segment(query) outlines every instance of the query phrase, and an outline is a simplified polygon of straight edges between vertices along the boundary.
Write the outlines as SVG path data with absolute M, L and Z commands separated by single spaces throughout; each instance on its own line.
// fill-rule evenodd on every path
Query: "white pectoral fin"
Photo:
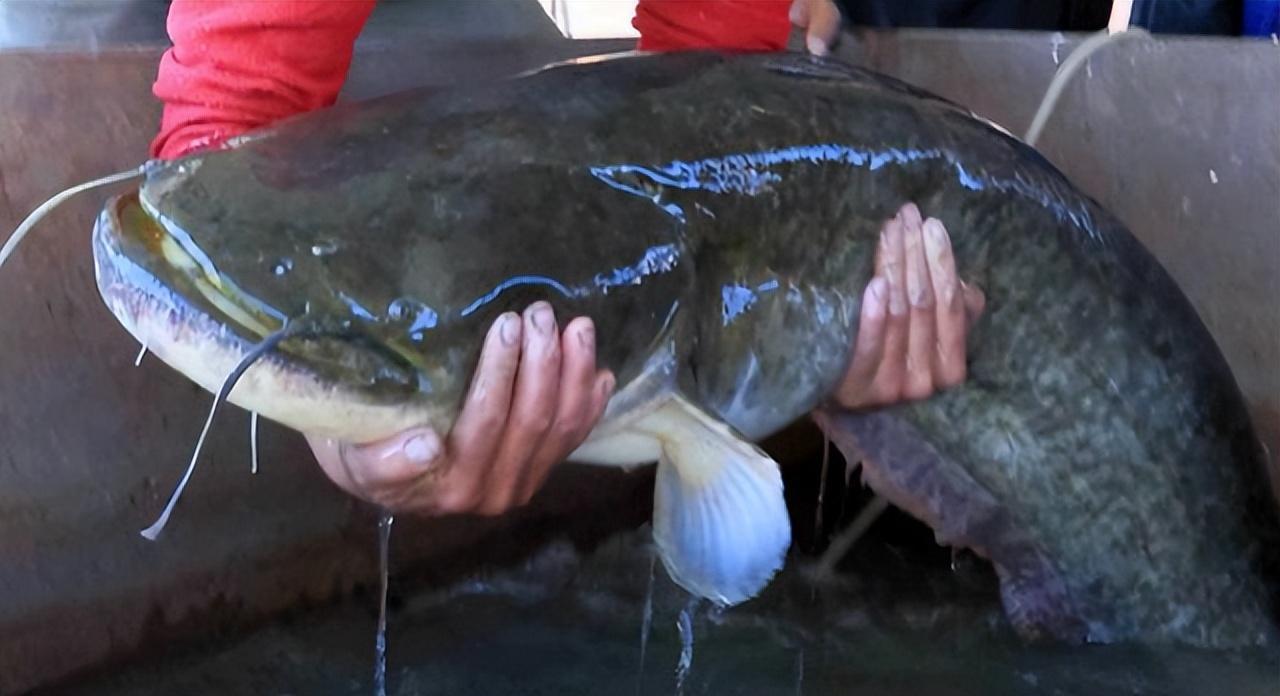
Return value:
M 568 460 L 581 463 L 627 467 L 651 463 L 658 460 L 661 455 L 661 442 L 652 436 L 643 433 L 626 430 L 590 438 L 569 455 Z
M 783 484 L 776 462 L 726 426 L 678 396 L 636 424 L 635 428 L 661 440 L 662 448 L 656 479 L 653 523 L 654 538 L 665 567 L 676 582 L 690 592 L 725 606 L 748 600 L 762 590 L 782 566 L 791 540 L 789 518 L 783 495 Z

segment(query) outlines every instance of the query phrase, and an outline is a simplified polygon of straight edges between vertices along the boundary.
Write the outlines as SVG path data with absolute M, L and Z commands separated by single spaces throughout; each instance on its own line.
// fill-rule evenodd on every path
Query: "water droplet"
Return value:
M 408 329 L 415 341 L 422 339 L 418 336 L 425 330 L 434 328 L 438 322 L 438 315 L 434 310 L 423 303 L 413 299 L 401 297 L 391 302 L 388 306 L 386 314 L 390 321 L 409 323 Z
M 330 240 L 324 240 L 311 247 L 311 252 L 313 256 L 320 257 L 330 255 L 336 252 L 339 246 L 337 242 Z
M 1211 183 L 1216 184 L 1220 181 L 1219 180 L 1215 170 L 1213 169 L 1209 169 L 1209 176 Z
M 416 342 L 420 342 L 424 340 L 425 336 L 424 332 L 420 331 L 416 331 L 411 334 L 412 340 Z
M 283 276 L 292 270 L 294 264 L 292 259 L 286 257 L 279 260 L 272 269 L 273 274 L 277 276 Z
M 691 670 L 694 650 L 693 615 L 697 612 L 698 599 L 694 598 L 681 610 L 677 623 L 677 627 L 681 643 L 681 651 L 676 671 L 676 693 L 681 696 L 684 692 L 684 686 Z
M 389 303 L 387 311 L 387 317 L 392 321 L 402 321 L 406 319 L 412 307 L 412 301 L 403 298 L 399 298 Z

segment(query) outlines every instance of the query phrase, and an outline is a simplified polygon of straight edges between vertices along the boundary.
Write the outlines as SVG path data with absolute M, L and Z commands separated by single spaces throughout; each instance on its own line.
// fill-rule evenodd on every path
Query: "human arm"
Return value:
M 162 56 L 152 93 L 163 103 L 162 124 L 150 147 L 152 156 L 170 160 L 188 153 L 217 146 L 228 139 L 284 118 L 333 104 L 345 80 L 357 37 L 374 5 L 374 0 L 250 2 L 230 0 L 173 0 L 166 24 L 173 45 Z

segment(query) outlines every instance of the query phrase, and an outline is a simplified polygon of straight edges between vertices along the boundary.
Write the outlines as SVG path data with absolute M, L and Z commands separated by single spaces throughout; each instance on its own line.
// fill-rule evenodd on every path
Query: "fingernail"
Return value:
M 882 277 L 876 275 L 869 284 L 869 289 L 874 298 L 878 301 L 883 301 L 887 291 L 887 281 Z
M 946 242 L 946 235 L 945 230 L 938 220 L 931 218 L 925 221 L 924 226 L 924 230 L 930 241 L 940 246 Z
M 412 437 L 402 446 L 402 451 L 407 460 L 412 464 L 425 467 L 438 458 L 440 450 L 439 438 L 431 434 L 420 434 Z
M 916 269 L 915 272 L 908 272 L 907 283 L 907 287 L 908 299 L 911 305 L 917 307 L 926 307 L 929 303 L 929 298 L 928 277 L 920 269 Z
M 538 331 L 545 334 L 551 332 L 554 322 L 554 317 L 552 307 L 544 302 L 539 302 L 533 306 L 531 314 L 531 322 L 534 328 Z
M 503 343 L 509 345 L 513 345 L 517 343 L 519 339 L 520 331 L 519 319 L 514 313 L 506 313 L 498 320 L 502 322 L 500 329 L 500 335 Z
M 888 304 L 890 313 L 896 316 L 905 315 L 908 310 L 906 294 L 899 284 L 897 291 L 890 292 Z
M 581 346 L 586 349 L 593 348 L 595 340 L 595 334 L 593 325 L 589 323 L 580 327 L 578 334 L 578 339 Z
M 616 385 L 614 376 L 609 375 L 602 381 L 601 390 L 602 394 L 607 397 L 611 395 Z
M 824 56 L 828 53 L 828 48 L 825 41 L 816 36 L 808 36 L 806 43 L 807 47 L 810 53 L 816 56 Z

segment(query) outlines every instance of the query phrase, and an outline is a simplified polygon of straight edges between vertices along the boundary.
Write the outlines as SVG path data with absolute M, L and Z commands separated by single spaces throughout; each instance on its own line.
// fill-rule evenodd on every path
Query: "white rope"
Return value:
M 1041 134 L 1068 81 L 1091 56 L 1105 45 L 1126 36 L 1150 37 L 1144 29 L 1128 29 L 1114 33 L 1103 31 L 1094 34 L 1084 41 L 1062 62 L 1048 86 L 1024 139 L 1027 144 L 1034 146 Z

